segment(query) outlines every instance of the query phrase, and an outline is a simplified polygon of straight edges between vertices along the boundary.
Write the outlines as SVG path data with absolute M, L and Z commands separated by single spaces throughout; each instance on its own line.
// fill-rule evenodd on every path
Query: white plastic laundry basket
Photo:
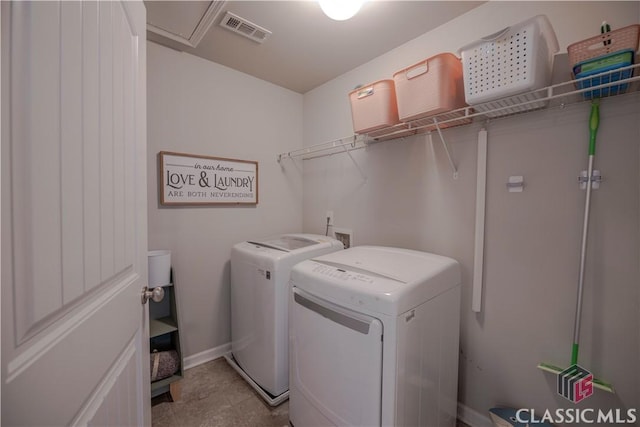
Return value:
M 558 43 L 552 27 L 546 16 L 539 15 L 485 37 L 460 49 L 463 67 L 463 76 L 466 102 L 481 112 L 497 107 L 494 105 L 477 105 L 536 90 L 550 85 L 554 54 L 559 50 Z M 544 103 L 534 103 L 523 107 L 517 111 L 506 110 L 497 112 L 494 116 L 543 107 Z M 503 101 L 498 107 L 505 106 Z

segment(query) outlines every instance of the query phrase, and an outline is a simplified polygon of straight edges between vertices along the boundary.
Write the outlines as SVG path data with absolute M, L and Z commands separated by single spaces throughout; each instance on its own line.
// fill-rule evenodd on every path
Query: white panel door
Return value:
M 149 372 L 147 308 L 141 304 L 140 292 L 147 280 L 146 143 L 146 79 L 145 10 L 143 2 L 1 2 L 2 56 L 2 180 L 2 425 L 150 425 Z

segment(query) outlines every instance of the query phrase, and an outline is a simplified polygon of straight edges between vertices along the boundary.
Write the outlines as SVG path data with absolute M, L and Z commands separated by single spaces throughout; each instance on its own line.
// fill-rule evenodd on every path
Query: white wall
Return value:
M 188 357 L 226 344 L 230 342 L 229 258 L 232 245 L 248 239 L 284 232 L 300 232 L 302 227 L 301 174 L 297 168 L 282 169 L 276 161 L 277 153 L 300 148 L 302 137 L 302 95 L 293 92 L 194 56 L 180 53 L 150 42 L 148 46 L 148 213 L 149 249 L 171 249 L 181 320 L 181 336 L 184 353 Z M 259 161 L 259 203 L 256 207 L 219 206 L 197 207 L 163 207 L 158 204 L 157 153 L 162 150 L 202 155 Z
M 578 172 L 586 168 L 589 104 L 584 103 L 564 108 L 531 113 L 488 123 L 489 137 L 484 305 L 481 315 L 470 310 L 473 245 L 478 124 L 444 131 L 460 173 L 455 181 L 436 134 L 432 146 L 424 135 L 375 144 L 351 154 L 368 178 L 363 179 L 353 161 L 345 154 L 304 161 L 303 222 L 305 232 L 324 232 L 324 213 L 333 209 L 336 226 L 353 228 L 355 243 L 400 246 L 448 255 L 462 262 L 463 287 L 459 401 L 482 414 L 496 404 L 541 409 L 575 406 L 556 394 L 554 377 L 535 368 L 541 361 L 567 366 L 570 357 L 584 195 L 576 184 Z M 596 162 L 606 181 L 594 194 L 580 357 L 581 364 L 616 387 L 616 395 L 600 391 L 577 407 L 638 408 L 640 399 L 637 365 L 640 355 L 637 327 L 639 323 L 640 235 L 639 178 L 640 98 L 638 94 L 603 101 Z M 349 135 L 353 132 L 347 93 L 357 85 L 391 77 L 394 72 L 443 51 L 452 51 L 489 33 L 543 12 L 550 18 L 563 52 L 569 44 L 597 33 L 604 18 L 616 29 L 640 21 L 640 4 L 635 2 L 490 2 L 304 95 L 304 140 L 306 146 Z M 524 193 L 508 193 L 505 185 L 510 175 L 525 175 L 526 187 Z

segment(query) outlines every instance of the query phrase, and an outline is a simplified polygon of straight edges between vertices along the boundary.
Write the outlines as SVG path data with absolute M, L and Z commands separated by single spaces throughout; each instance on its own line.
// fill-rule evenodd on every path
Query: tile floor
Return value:
M 266 404 L 260 397 L 228 364 L 223 357 L 185 371 L 185 376 L 182 381 L 182 394 L 180 402 L 172 402 L 168 394 L 158 396 L 152 400 L 152 427 L 228 427 L 289 427 L 288 418 L 289 401 L 273 408 Z M 470 427 L 459 421 L 457 427 Z

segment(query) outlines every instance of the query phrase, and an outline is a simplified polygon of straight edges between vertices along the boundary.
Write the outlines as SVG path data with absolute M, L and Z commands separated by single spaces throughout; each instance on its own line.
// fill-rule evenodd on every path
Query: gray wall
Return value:
M 188 357 L 226 345 L 230 342 L 229 261 L 231 245 L 249 239 L 284 232 L 300 232 L 302 227 L 301 172 L 293 167 L 283 171 L 276 161 L 276 154 L 300 147 L 302 136 L 302 95 L 293 92 L 188 54 L 184 54 L 148 42 L 148 221 L 149 249 L 171 249 L 181 320 L 181 335 L 184 353 Z M 221 206 L 207 207 L 163 207 L 158 204 L 157 153 L 162 150 L 202 155 L 259 161 L 259 205 L 250 207 Z
M 555 394 L 555 377 L 535 368 L 542 360 L 564 366 L 569 362 L 577 280 L 584 192 L 579 190 L 575 179 L 587 162 L 589 104 L 581 104 L 493 121 L 488 124 L 489 137 L 483 313 L 475 314 L 471 310 L 477 143 L 479 124 L 444 131 L 460 173 L 455 180 L 436 134 L 432 145 L 424 135 L 376 144 L 352 153 L 357 165 L 345 154 L 304 161 L 304 231 L 324 232 L 324 212 L 332 209 L 336 226 L 354 229 L 354 243 L 400 246 L 448 255 L 462 262 L 463 286 L 459 402 L 482 414 L 497 404 L 540 409 L 575 406 Z M 580 360 L 581 364 L 615 385 L 616 395 L 599 391 L 578 407 L 638 408 L 640 396 L 636 366 L 640 356 L 637 328 L 639 321 L 639 182 L 640 96 L 603 100 L 596 162 L 605 179 L 601 188 L 594 193 Z M 540 13 L 548 14 L 564 52 L 567 45 L 595 34 L 604 18 L 615 28 L 639 22 L 640 6 L 637 2 L 490 2 L 304 95 L 304 137 L 306 146 L 352 134 L 347 93 L 357 85 L 391 77 L 395 71 L 443 51 L 452 51 L 487 34 Z M 523 193 L 508 193 L 505 185 L 510 175 L 523 175 L 527 184 Z M 559 77 L 566 80 L 570 69 L 565 68 Z

